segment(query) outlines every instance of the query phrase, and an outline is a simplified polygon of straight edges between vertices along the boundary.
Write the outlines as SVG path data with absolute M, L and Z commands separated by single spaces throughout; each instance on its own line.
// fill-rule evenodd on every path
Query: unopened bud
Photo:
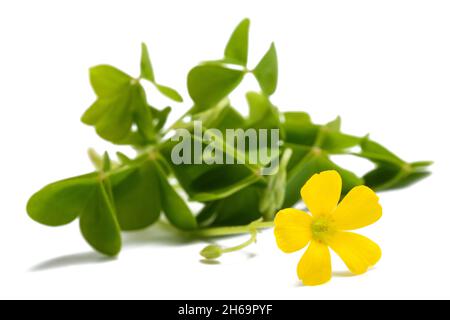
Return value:
M 219 246 L 215 245 L 210 245 L 206 247 L 199 253 L 206 259 L 215 259 L 219 258 L 222 254 L 222 250 Z

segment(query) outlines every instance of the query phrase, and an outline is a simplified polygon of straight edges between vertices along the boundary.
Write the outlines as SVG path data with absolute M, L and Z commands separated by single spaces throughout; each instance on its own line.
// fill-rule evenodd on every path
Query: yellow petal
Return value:
M 303 256 L 298 265 L 297 272 L 299 279 L 304 283 L 302 284 L 310 286 L 319 285 L 328 282 L 331 278 L 331 258 L 330 253 L 328 248 L 325 244 L 316 241 L 312 241 L 309 247 Z
M 335 227 L 340 230 L 352 230 L 359 229 L 374 223 L 382 217 L 382 206 L 378 203 L 379 199 L 378 196 L 369 188 L 365 186 L 360 186 L 352 189 L 339 205 L 333 214 L 333 219 L 335 222 Z
M 305 247 L 312 238 L 311 227 L 312 217 L 306 213 L 302 211 L 294 209 L 286 209 L 279 212 L 276 216 L 274 222 L 275 226 L 274 229 L 277 245 L 283 252 L 290 253 L 297 251 Z
M 335 209 L 340 199 L 342 186 L 342 179 L 337 171 L 331 170 L 333 171 L 325 171 L 319 174 L 315 174 L 305 185 L 302 189 L 301 194 L 303 200 L 312 214 L 316 216 L 325 216 L 331 214 Z
M 362 274 L 366 272 L 368 268 L 375 265 L 380 259 L 382 254 L 379 246 L 366 237 L 354 233 L 346 232 L 337 232 L 328 242 L 329 246 L 336 252 L 345 263 L 351 272 L 355 274 Z

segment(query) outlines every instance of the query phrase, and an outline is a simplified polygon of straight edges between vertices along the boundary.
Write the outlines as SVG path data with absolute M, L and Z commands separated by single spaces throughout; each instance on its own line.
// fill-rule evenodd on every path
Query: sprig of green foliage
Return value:
M 121 231 L 144 229 L 158 221 L 163 213 L 167 221 L 178 229 L 200 237 L 249 232 L 253 237 L 238 248 L 248 245 L 255 239 L 256 229 L 270 225 L 266 222 L 257 223 L 253 221 L 271 221 L 277 209 L 292 206 L 299 201 L 299 188 L 315 173 L 329 169 L 337 170 L 343 178 L 343 194 L 358 185 L 365 184 L 377 190 L 386 190 L 405 187 L 428 176 L 431 162 L 407 162 L 368 137 L 359 137 L 341 132 L 341 118 L 324 125 L 314 124 L 308 114 L 303 112 L 282 112 L 271 102 L 270 97 L 276 90 L 278 79 L 278 63 L 275 45 L 271 45 L 254 69 L 248 66 L 248 45 L 250 21 L 246 19 L 237 26 L 228 42 L 222 59 L 206 61 L 193 68 L 187 76 L 188 91 L 193 102 L 183 118 L 173 124 L 169 129 L 184 128 L 192 130 L 194 120 L 201 120 L 205 129 L 215 128 L 223 132 L 227 129 L 280 129 L 282 134 L 282 158 L 276 175 L 260 176 L 261 165 L 242 165 L 173 164 L 170 157 L 174 142 L 169 139 L 165 125 L 171 108 L 158 109 L 150 105 L 142 81 L 149 81 L 163 95 L 176 102 L 182 102 L 183 98 L 175 89 L 157 83 L 146 44 L 142 44 L 141 73 L 135 78 L 112 66 L 102 65 L 90 68 L 90 80 L 97 99 L 82 117 L 82 122 L 94 127 L 99 136 L 117 145 L 129 145 L 139 151 L 137 157 L 132 159 L 121 153 L 117 153 L 118 163 L 113 163 L 106 152 L 102 158 L 91 152 L 97 171 L 50 184 L 31 197 L 27 206 L 28 215 L 37 222 L 51 226 L 63 226 L 78 218 L 82 235 L 94 249 L 106 255 L 115 256 L 121 251 Z M 256 91 L 247 93 L 249 116 L 245 117 L 233 107 L 228 97 L 247 75 L 254 75 L 260 87 Z M 360 157 L 374 164 L 374 169 L 361 177 L 333 162 L 332 155 L 346 155 Z M 221 256 L 217 246 L 213 246 L 202 253 L 206 256 Z M 189 201 L 201 202 L 205 206 L 197 213 L 193 213 Z M 231 155 L 235 157 L 247 157 L 234 150 Z M 188 202 L 180 193 L 180 187 L 188 198 Z M 191 122 L 185 121 L 188 115 Z

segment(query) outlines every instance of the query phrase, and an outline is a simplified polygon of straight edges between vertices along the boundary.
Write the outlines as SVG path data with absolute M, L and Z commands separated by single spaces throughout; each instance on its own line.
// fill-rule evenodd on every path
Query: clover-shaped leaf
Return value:
M 103 138 L 115 143 L 119 143 L 130 135 L 133 123 L 136 123 L 140 131 L 145 139 L 150 140 L 154 139 L 154 129 L 152 125 L 151 119 L 145 120 L 152 115 L 147 109 L 149 109 L 146 99 L 145 91 L 138 82 L 115 68 L 108 66 L 98 66 L 91 69 L 91 83 L 98 97 L 94 104 L 83 114 L 82 121 L 86 124 L 95 126 L 97 133 Z
M 58 226 L 67 224 L 79 217 L 81 231 L 87 242 L 95 249 L 104 254 L 113 256 L 119 253 L 121 246 L 120 231 L 115 215 L 115 211 L 112 202 L 112 198 L 105 181 L 100 181 L 97 173 L 94 173 L 56 182 L 47 186 L 32 196 L 28 203 L 27 208 L 28 213 L 31 218 L 40 223 L 51 226 Z

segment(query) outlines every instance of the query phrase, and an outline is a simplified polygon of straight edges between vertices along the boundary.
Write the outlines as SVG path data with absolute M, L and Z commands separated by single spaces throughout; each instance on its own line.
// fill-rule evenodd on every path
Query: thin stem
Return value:
M 257 221 L 245 226 L 221 227 L 200 229 L 195 231 L 191 233 L 193 236 L 206 238 L 211 237 L 219 237 L 231 235 L 234 235 L 250 233 L 257 230 L 271 228 L 275 225 L 272 221 L 268 222 L 262 221 Z
M 254 230 L 251 230 L 251 235 L 250 239 L 241 244 L 237 246 L 232 247 L 223 249 L 222 250 L 223 253 L 228 253 L 238 251 L 243 249 L 252 244 L 256 242 L 257 238 L 257 233 L 256 229 L 252 229 Z

